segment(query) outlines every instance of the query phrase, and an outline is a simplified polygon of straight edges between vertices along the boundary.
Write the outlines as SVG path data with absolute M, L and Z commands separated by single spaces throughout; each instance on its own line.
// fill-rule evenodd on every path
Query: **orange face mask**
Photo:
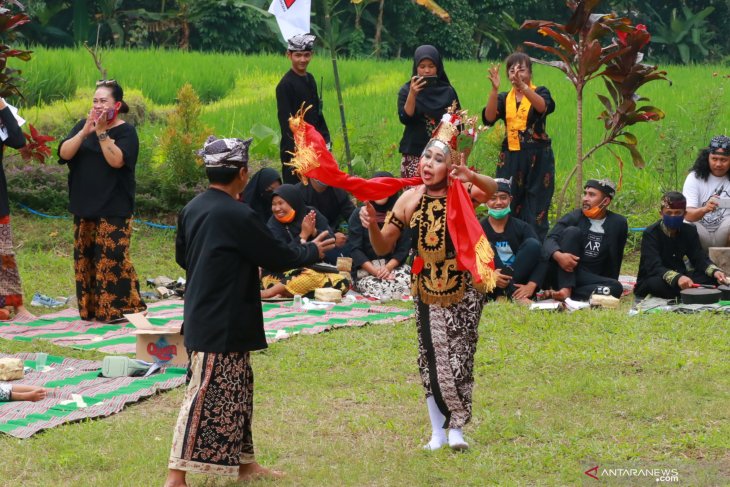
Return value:
M 293 221 L 296 215 L 296 211 L 292 208 L 289 213 L 288 213 L 283 217 L 281 217 L 275 216 L 276 220 L 283 224 L 287 224 Z
M 601 216 L 603 212 L 605 207 L 602 203 L 597 206 L 595 206 L 588 209 L 583 209 L 582 211 L 585 216 L 590 219 L 597 219 Z

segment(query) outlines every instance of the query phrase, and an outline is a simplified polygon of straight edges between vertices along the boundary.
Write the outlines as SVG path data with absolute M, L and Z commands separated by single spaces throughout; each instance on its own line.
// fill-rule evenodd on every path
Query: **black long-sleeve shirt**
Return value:
M 2 163 L 4 152 L 4 148 L 6 145 L 13 148 L 18 149 L 22 148 L 26 143 L 25 138 L 18 124 L 9 107 L 0 110 L 0 120 L 7 131 L 8 137 L 5 141 L 0 141 L 0 217 L 4 217 L 10 214 L 6 177 Z
M 176 241 L 176 261 L 187 273 L 183 331 L 186 349 L 194 351 L 211 352 L 242 352 L 267 348 L 260 297 L 259 266 L 276 271 L 281 271 L 317 262 L 319 258 L 317 247 L 313 244 L 290 246 L 285 242 L 275 238 L 250 207 L 235 200 L 223 191 L 210 188 L 189 202 L 179 214 Z
M 352 270 L 353 274 L 366 262 L 378 259 L 383 259 L 387 260 L 396 259 L 401 265 L 408 255 L 411 245 L 411 234 L 409 228 L 404 229 L 399 238 L 392 253 L 385 255 L 378 255 L 372 247 L 367 229 L 363 228 L 359 217 L 360 207 L 353 210 L 349 219 L 349 226 L 348 245 L 351 251 L 350 256 L 353 260 L 352 265 Z
M 288 152 L 293 152 L 295 147 L 288 121 L 289 117 L 297 113 L 304 103 L 305 108 L 311 104 L 312 108 L 304 115 L 304 120 L 314 126 L 328 144 L 331 140 L 329 131 L 323 115 L 318 94 L 316 81 L 309 72 L 304 76 L 297 75 L 293 70 L 289 70 L 282 78 L 276 88 L 277 114 L 281 132 L 280 149 L 281 162 L 289 162 L 292 156 Z
M 301 182 L 296 184 L 303 197 L 305 204 L 315 208 L 325 216 L 331 228 L 335 230 L 338 228 L 341 222 L 347 222 L 355 206 L 349 194 L 344 189 L 329 186 L 321 193 L 316 191 L 311 184 L 303 185 Z
M 676 286 L 680 277 L 690 275 L 683 258 L 687 257 L 695 270 L 711 277 L 719 268 L 713 264 L 701 247 L 699 237 L 695 226 L 684 222 L 678 232 L 671 237 L 664 232 L 660 220 L 646 228 L 642 234 L 641 250 L 637 283 L 637 287 L 646 279 L 659 276 L 670 286 Z
M 608 210 L 603 225 L 604 233 L 599 254 L 605 252 L 596 267 L 589 269 L 596 274 L 614 279 L 618 279 L 623 258 L 623 254 L 628 234 L 628 224 L 626 218 Z M 579 208 L 562 217 L 549 232 L 543 245 L 546 259 L 550 259 L 554 252 L 562 250 L 560 246 L 560 239 L 565 228 L 572 226 L 578 227 L 582 232 L 586 246 L 590 243 L 587 238 L 591 227 L 591 220 L 584 215 Z M 581 258 L 579 266 L 587 265 L 586 248 L 582 254 L 577 256 Z

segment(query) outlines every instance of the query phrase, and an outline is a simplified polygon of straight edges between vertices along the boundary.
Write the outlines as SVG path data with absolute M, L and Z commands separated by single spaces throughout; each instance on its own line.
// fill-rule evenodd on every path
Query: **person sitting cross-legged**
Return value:
M 511 193 L 510 181 L 505 179 L 497 179 L 497 190 L 487 202 L 488 216 L 480 221 L 494 252 L 494 261 L 497 274 L 497 286 L 494 291 L 488 294 L 488 298 L 494 299 L 500 296 L 507 296 L 518 302 L 528 303 L 540 287 L 547 269 L 547 262 L 543 257 L 542 246 L 533 227 L 524 221 L 510 216 L 512 198 Z
M 648 295 L 666 299 L 677 298 L 682 290 L 693 287 L 697 284 L 724 284 L 727 278 L 723 271 L 712 263 L 701 246 L 697 226 L 683 222 L 687 209 L 687 201 L 682 193 L 673 191 L 665 193 L 663 197 L 660 211 L 662 218 L 643 231 L 638 277 L 634 290 L 635 295 L 642 298 Z M 685 258 L 691 263 L 693 271 L 686 265 Z
M 560 301 L 570 297 L 577 300 L 587 300 L 597 288 L 608 287 L 612 296 L 619 298 L 624 290 L 618 279 L 628 232 L 628 224 L 626 218 L 607 209 L 615 196 L 615 186 L 609 179 L 595 180 L 591 179 L 586 183 L 582 200 L 582 209 L 577 209 L 562 217 L 550 231 L 543 245 L 545 257 L 549 259 L 549 267 L 545 283 L 557 290 L 546 292 L 546 296 Z

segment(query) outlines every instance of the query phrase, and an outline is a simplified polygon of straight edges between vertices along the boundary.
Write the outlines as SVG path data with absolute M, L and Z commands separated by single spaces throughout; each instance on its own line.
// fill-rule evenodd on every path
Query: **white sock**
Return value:
M 449 445 L 452 449 L 459 450 L 465 450 L 469 447 L 468 443 L 464 440 L 463 435 L 461 429 L 450 429 L 448 433 L 448 441 Z
M 428 408 L 429 415 L 432 427 L 432 433 L 431 440 L 424 447 L 424 449 L 433 451 L 439 449 L 447 443 L 446 430 L 442 427 L 445 421 L 445 417 L 441 412 L 438 407 L 433 396 L 429 396 L 426 401 Z

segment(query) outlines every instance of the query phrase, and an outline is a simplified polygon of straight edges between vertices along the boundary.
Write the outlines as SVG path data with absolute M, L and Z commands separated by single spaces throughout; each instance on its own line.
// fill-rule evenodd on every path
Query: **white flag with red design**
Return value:
M 267 11 L 275 16 L 284 40 L 287 41 L 292 37 L 299 34 L 305 34 L 310 32 L 311 0 L 273 0 Z

